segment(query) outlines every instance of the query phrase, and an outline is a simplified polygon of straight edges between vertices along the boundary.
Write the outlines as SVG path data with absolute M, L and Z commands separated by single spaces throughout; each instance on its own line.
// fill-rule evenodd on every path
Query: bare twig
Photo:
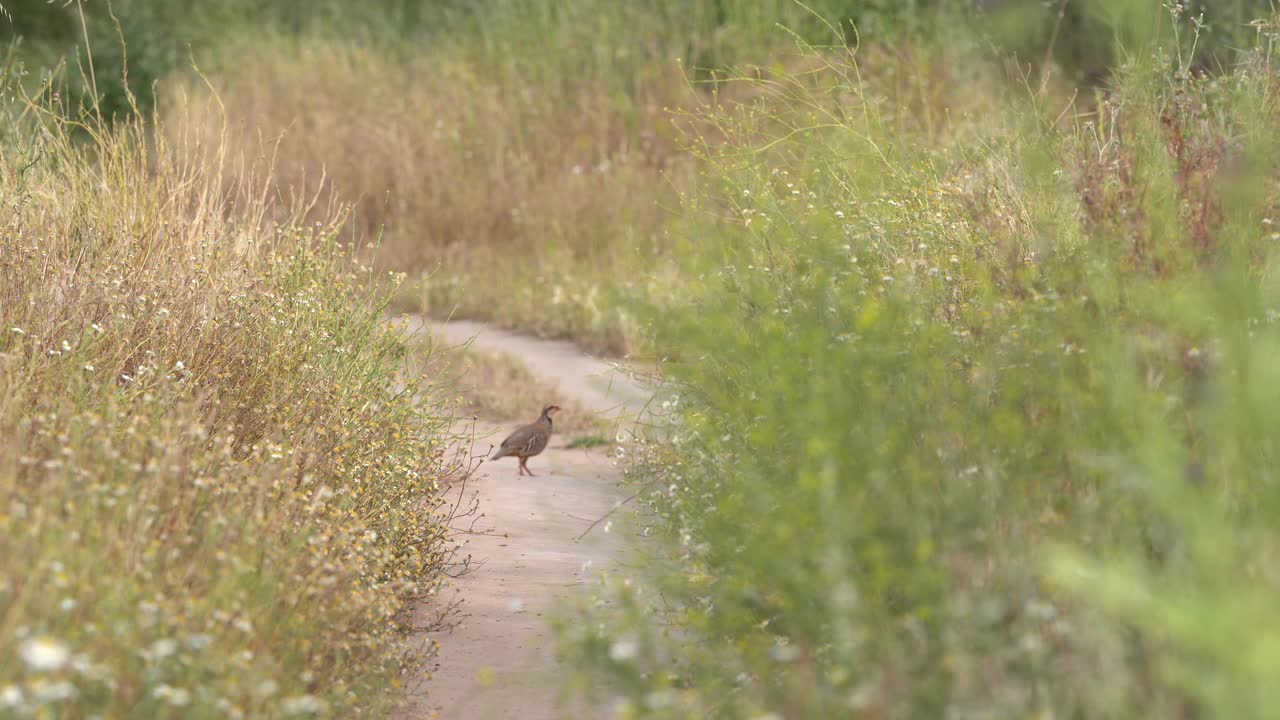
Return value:
M 593 529 L 600 523 L 608 518 L 621 507 L 638 497 L 640 493 L 638 492 L 621 501 L 616 502 L 611 510 L 604 515 L 594 521 L 578 536 L 574 540 L 574 542 L 579 542 Z

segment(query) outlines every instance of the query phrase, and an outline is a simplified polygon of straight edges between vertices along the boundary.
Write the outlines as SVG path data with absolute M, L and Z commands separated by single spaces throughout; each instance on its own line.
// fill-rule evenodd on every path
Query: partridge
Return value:
M 505 457 L 512 456 L 519 458 L 518 475 L 535 476 L 526 465 L 528 459 L 541 453 L 547 445 L 552 432 L 552 413 L 561 409 L 558 405 L 548 404 L 543 409 L 540 416 L 535 422 L 520 427 L 508 436 L 488 459 L 492 461 Z

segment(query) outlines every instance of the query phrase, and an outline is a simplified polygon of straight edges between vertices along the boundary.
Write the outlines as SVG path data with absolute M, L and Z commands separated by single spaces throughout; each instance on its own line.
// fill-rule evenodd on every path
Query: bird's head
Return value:
M 554 412 L 562 410 L 560 406 L 553 404 L 549 404 L 543 407 L 542 414 L 543 416 L 550 417 Z

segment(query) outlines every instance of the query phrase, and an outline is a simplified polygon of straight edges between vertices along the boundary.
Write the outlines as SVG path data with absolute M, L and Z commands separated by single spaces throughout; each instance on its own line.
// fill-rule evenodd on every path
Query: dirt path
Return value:
M 461 345 L 470 342 L 472 347 L 478 350 L 507 353 L 522 360 L 533 374 L 556 385 L 565 396 L 612 419 L 623 412 L 633 417 L 643 409 L 653 392 L 641 381 L 631 378 L 612 364 L 586 354 L 572 342 L 543 340 L 510 332 L 472 321 L 429 324 L 430 333 L 451 345 Z M 409 325 L 411 330 L 425 327 L 420 323 Z
M 617 470 L 603 452 L 564 449 L 564 438 L 553 438 L 551 448 L 529 463 L 537 478 L 517 477 L 515 461 L 486 464 L 468 484 L 465 493 L 477 492 L 483 518 L 476 524 L 467 549 L 481 566 L 453 583 L 464 602 L 462 625 L 434 636 L 441 648 L 439 663 L 429 683 L 430 696 L 399 713 L 405 719 L 430 717 L 433 710 L 444 720 L 507 718 L 534 720 L 568 717 L 606 717 L 602 709 L 569 708 L 558 704 L 559 674 L 553 651 L 554 637 L 546 621 L 572 594 L 588 592 L 603 570 L 608 570 L 621 549 L 623 534 L 598 527 L 578 543 L 574 540 L 595 519 L 609 512 L 622 497 Z M 561 394 L 591 409 L 613 415 L 639 412 L 650 395 L 640 384 L 620 376 L 608 364 L 589 357 L 569 343 L 540 341 L 469 322 L 429 326 L 430 333 L 452 345 L 470 341 L 478 349 L 508 353 L 521 359 L 538 378 L 557 384 Z M 497 437 L 476 440 L 479 453 L 498 441 L 508 428 L 496 428 Z

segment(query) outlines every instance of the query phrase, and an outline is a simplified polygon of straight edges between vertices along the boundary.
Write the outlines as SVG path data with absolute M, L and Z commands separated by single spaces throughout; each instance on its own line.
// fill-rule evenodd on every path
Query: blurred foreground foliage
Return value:
M 1218 72 L 1206 72 L 1194 48 L 1206 31 L 1187 11 L 1171 6 L 1162 15 L 1168 29 L 1140 53 L 1124 52 L 1142 28 L 1119 34 L 1106 88 L 1081 96 L 1053 82 L 1009 85 L 1001 67 L 963 41 L 936 44 L 908 68 L 876 54 L 809 46 L 795 68 L 741 71 L 750 96 L 691 118 L 689 144 L 707 169 L 672 230 L 679 266 L 631 298 L 668 375 L 668 430 L 618 445 L 646 508 L 648 569 L 612 580 L 612 599 L 562 628 L 566 652 L 625 692 L 633 717 L 1166 717 L 1271 717 L 1276 699 L 1268 678 L 1277 652 L 1280 502 L 1274 477 L 1280 440 L 1280 297 L 1276 283 L 1279 158 L 1275 18 L 1252 24 L 1255 39 Z

